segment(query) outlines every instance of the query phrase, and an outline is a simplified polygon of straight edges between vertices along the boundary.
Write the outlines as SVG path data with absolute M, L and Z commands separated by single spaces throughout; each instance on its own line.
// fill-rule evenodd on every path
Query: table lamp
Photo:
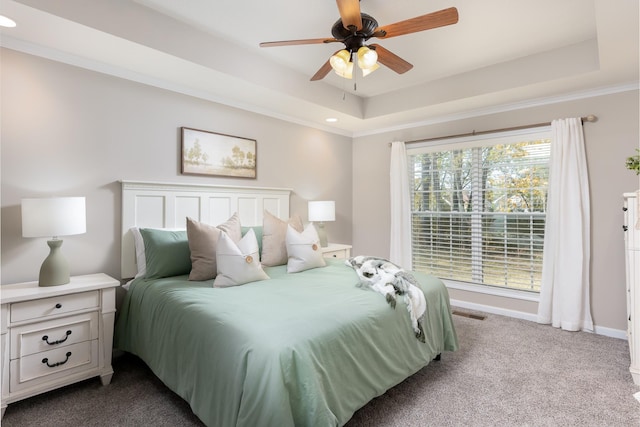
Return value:
M 57 198 L 34 198 L 22 199 L 21 207 L 22 215 L 22 237 L 49 237 L 53 239 L 46 241 L 51 251 L 42 264 L 39 275 L 39 286 L 53 286 L 67 284 L 70 280 L 70 271 L 69 266 L 60 249 L 63 241 L 57 238 L 61 236 L 80 234 L 86 233 L 86 210 L 84 197 L 61 197 Z
M 317 223 L 315 224 L 320 241 L 321 247 L 327 247 L 328 244 L 326 232 L 324 226 L 324 222 L 331 221 L 335 221 L 335 201 L 310 201 L 308 204 L 308 218 L 310 222 Z

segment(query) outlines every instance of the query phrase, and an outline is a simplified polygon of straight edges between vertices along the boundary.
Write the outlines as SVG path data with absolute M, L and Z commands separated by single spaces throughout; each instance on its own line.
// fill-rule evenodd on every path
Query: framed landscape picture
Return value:
M 256 179 L 257 153 L 256 140 L 206 131 L 184 127 L 181 127 L 182 158 L 181 163 L 181 174 L 219 176 Z

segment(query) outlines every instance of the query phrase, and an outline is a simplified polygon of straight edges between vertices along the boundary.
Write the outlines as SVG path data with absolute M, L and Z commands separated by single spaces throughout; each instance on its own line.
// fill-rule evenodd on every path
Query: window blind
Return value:
M 467 140 L 459 144 L 420 146 L 408 149 L 411 188 L 413 269 L 430 273 L 445 279 L 538 292 L 540 287 L 546 206 L 550 139 L 547 131 L 513 136 L 506 141 L 503 136 L 485 137 L 480 141 Z

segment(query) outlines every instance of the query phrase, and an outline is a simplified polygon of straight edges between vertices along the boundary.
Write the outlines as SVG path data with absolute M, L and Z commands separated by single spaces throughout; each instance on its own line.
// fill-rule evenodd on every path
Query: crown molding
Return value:
M 629 82 L 622 84 L 609 86 L 573 92 L 561 95 L 538 98 L 512 103 L 502 104 L 484 108 L 475 109 L 457 113 L 431 117 L 428 119 L 417 122 L 413 122 L 398 126 L 394 126 L 363 132 L 354 132 L 353 138 L 368 136 L 425 126 L 472 118 L 494 114 L 548 105 L 583 99 L 596 97 L 625 92 L 636 91 L 640 90 L 640 82 Z

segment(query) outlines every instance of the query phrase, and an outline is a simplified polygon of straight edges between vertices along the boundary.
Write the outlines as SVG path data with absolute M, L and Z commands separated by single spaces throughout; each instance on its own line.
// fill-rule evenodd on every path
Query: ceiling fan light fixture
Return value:
M 366 68 L 362 68 L 362 72 L 364 78 L 376 70 L 380 67 L 379 64 L 375 63 L 372 67 Z
M 330 65 L 338 74 L 343 73 L 349 68 L 349 64 L 354 65 L 350 61 L 350 52 L 344 49 L 339 51 L 330 58 Z
M 348 79 L 352 79 L 353 77 L 354 62 L 348 62 L 345 69 L 343 70 L 335 70 L 335 73 L 341 77 Z
M 363 70 L 367 70 L 372 68 L 377 65 L 378 56 L 375 50 L 371 49 L 366 46 L 362 46 L 357 50 L 358 66 Z

